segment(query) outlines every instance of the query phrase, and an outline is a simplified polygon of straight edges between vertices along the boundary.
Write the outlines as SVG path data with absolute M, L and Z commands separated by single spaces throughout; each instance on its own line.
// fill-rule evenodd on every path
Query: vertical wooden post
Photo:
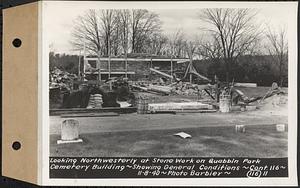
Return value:
M 98 62 L 97 60 L 98 68 L 98 80 L 101 81 L 101 58 L 100 60 L 101 57 L 101 53 L 99 49 L 98 56 Z
M 111 76 L 111 58 L 109 53 L 108 64 L 108 69 L 109 73 L 108 78 L 109 80 Z
M 110 37 L 108 37 L 108 68 L 109 74 L 108 75 L 108 79 L 110 79 L 111 73 L 111 64 L 110 66 L 111 60 L 111 49 L 110 44 L 111 46 L 110 41 Z
M 192 83 L 192 75 L 191 71 L 193 64 L 193 57 L 192 48 L 192 44 L 190 41 L 190 46 L 188 52 L 189 50 L 190 63 L 189 70 L 190 68 L 189 72 L 190 70 L 190 83 Z
M 98 72 L 98 80 L 101 81 L 101 63 L 100 58 L 99 56 L 98 63 L 98 69 L 99 67 Z
M 171 76 L 173 77 L 173 66 L 172 55 L 171 56 Z M 173 79 L 172 77 L 171 82 L 173 82 Z
M 81 77 L 80 73 L 81 65 L 81 49 L 79 52 L 78 66 L 78 78 L 80 81 Z
M 110 42 L 110 38 L 109 36 L 108 43 L 108 66 L 109 72 L 108 79 L 112 78 L 111 77 L 111 53 Z M 113 82 L 109 81 L 110 92 L 112 89 L 112 83 Z
M 86 44 L 84 40 L 83 56 L 83 81 L 85 77 L 85 70 L 86 56 L 86 51 L 85 53 L 86 49 Z
M 128 56 L 128 27 L 125 28 L 124 26 L 124 37 L 127 39 L 124 39 L 124 41 L 123 46 L 125 54 L 125 78 L 128 78 L 128 72 L 127 74 L 128 70 L 128 58 L 127 60 Z M 127 24 L 127 21 L 126 22 Z
M 127 51 L 126 49 L 125 60 L 125 77 L 126 79 L 128 77 L 127 73 L 128 69 L 127 65 L 128 67 L 127 56 Z

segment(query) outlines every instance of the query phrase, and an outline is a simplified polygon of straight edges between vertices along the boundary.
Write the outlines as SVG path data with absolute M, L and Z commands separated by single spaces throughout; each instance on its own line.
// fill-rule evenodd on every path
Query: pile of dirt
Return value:
M 280 115 L 287 116 L 288 114 L 288 94 L 284 93 L 280 93 L 275 95 L 274 95 L 261 101 L 258 101 L 258 108 L 259 113 L 264 113 L 274 115 Z

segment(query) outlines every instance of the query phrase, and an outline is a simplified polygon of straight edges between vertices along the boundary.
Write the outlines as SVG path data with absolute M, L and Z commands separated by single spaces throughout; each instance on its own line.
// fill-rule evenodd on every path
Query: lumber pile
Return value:
M 168 86 L 154 85 L 150 84 L 148 87 L 148 90 L 161 93 L 167 94 L 171 94 L 172 90 L 172 88 Z
M 189 96 L 196 95 L 205 96 L 214 95 L 214 92 L 211 86 L 212 85 L 204 85 L 192 84 L 188 82 L 177 82 L 179 83 L 172 84 L 172 93 L 178 95 L 185 95 Z
M 206 104 L 198 102 L 186 102 L 178 103 L 171 102 L 167 103 L 158 103 L 148 104 L 148 111 L 154 113 L 157 111 L 175 111 L 192 110 L 203 110 L 207 109 L 209 110 L 213 109 L 213 106 L 209 104 Z
M 131 85 L 131 86 L 134 90 L 146 92 L 150 93 L 154 93 L 162 95 L 177 95 L 196 96 L 200 96 L 204 98 L 212 98 L 215 94 L 215 92 L 212 85 L 208 84 L 209 85 L 204 85 L 192 84 L 188 82 L 184 82 L 180 81 L 181 82 L 176 82 L 166 85 L 168 84 L 141 83 L 136 83 Z
M 257 84 L 255 83 L 234 83 L 234 86 L 239 87 L 257 87 Z

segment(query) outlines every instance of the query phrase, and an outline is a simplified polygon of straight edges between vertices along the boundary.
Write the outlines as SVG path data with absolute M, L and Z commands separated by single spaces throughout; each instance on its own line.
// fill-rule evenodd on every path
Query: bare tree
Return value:
M 216 8 L 212 9 L 206 9 L 200 13 L 200 19 L 208 23 L 209 27 L 206 29 L 211 32 L 214 36 L 214 44 L 221 46 L 222 58 L 224 59 L 226 66 L 226 81 L 229 82 L 230 68 L 231 64 L 235 62 L 239 56 L 243 55 L 251 51 L 258 41 L 259 37 L 259 26 L 254 24 L 254 20 L 257 12 L 252 9 L 224 9 Z
M 169 50 L 172 57 L 178 57 L 176 58 L 185 57 L 187 53 L 186 48 L 186 41 L 185 36 L 182 30 L 183 29 L 178 29 L 172 34 L 168 37 L 169 45 Z
M 105 55 L 110 55 L 111 53 L 112 36 L 113 36 L 115 31 L 117 31 L 116 28 L 117 24 L 116 17 L 116 10 L 108 9 L 106 10 L 100 10 L 100 17 L 102 30 L 101 30 L 103 34 L 105 47 Z M 118 35 L 118 33 L 115 34 Z
M 76 49 L 82 49 L 85 44 L 87 50 L 93 53 L 97 54 L 101 51 L 103 51 L 103 42 L 101 32 L 100 34 L 101 29 L 100 22 L 99 18 L 98 18 L 95 10 L 88 10 L 84 15 L 80 16 L 75 20 L 72 35 L 73 38 L 71 42 L 75 48 Z
M 144 44 L 149 36 L 159 31 L 160 31 L 161 23 L 157 14 L 147 11 L 149 10 L 139 9 L 134 9 L 136 10 L 132 10 L 131 25 L 131 42 L 132 52 L 134 53 L 138 53 L 143 52 L 143 50 Z
M 222 49 L 219 42 L 216 38 L 216 36 L 211 36 L 214 38 L 211 40 L 204 40 L 202 36 L 202 38 L 198 43 L 199 46 L 198 47 L 196 52 L 195 53 L 203 59 L 208 59 L 213 61 L 218 60 L 222 57 Z
M 130 10 L 126 9 L 122 9 L 124 10 L 119 10 L 117 11 L 118 21 L 118 27 L 120 27 L 120 37 L 123 53 L 127 55 L 129 46 L 129 42 L 130 26 L 130 20 L 131 16 L 130 14 Z
M 146 42 L 149 41 L 155 35 L 160 34 L 161 23 L 157 14 L 144 10 L 139 9 L 135 10 L 113 10 L 108 9 L 104 10 L 89 10 L 83 15 L 78 17 L 75 21 L 72 34 L 73 38 L 71 42 L 76 49 L 81 49 L 84 44 L 86 45 L 86 49 L 95 54 L 102 55 L 107 55 L 112 53 L 115 55 L 119 55 L 121 51 L 127 53 L 129 48 L 131 47 L 131 52 L 141 53 L 147 51 Z
M 278 66 L 279 70 L 279 81 L 280 86 L 282 86 L 283 80 L 283 72 L 284 62 L 286 61 L 288 52 L 288 44 L 286 35 L 286 31 L 284 27 L 279 28 L 279 32 L 276 32 L 274 28 L 268 27 L 268 31 L 266 35 L 267 41 L 268 39 L 268 44 L 267 49 L 269 53 L 276 62 Z
M 156 33 L 149 37 L 149 38 L 146 42 L 147 53 L 153 54 L 156 55 L 162 55 L 164 51 L 166 51 L 168 43 L 168 38 L 164 35 L 160 33 Z

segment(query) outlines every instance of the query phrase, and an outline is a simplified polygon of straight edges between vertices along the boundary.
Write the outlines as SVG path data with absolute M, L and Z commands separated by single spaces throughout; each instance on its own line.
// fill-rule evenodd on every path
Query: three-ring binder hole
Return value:
M 17 38 L 15 39 L 14 39 L 12 43 L 14 47 L 18 48 L 19 47 L 22 45 L 22 41 L 18 38 Z
M 15 141 L 14 143 L 13 141 L 12 148 L 15 150 L 19 150 L 21 147 L 21 143 L 17 141 Z

